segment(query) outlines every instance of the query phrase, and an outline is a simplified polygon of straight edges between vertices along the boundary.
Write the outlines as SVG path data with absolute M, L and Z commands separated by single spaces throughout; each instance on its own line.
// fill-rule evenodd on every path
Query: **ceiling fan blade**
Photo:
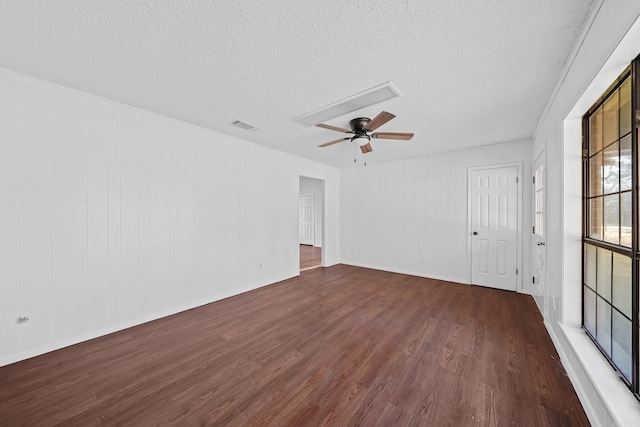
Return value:
M 345 133 L 354 133 L 350 130 L 333 126 L 321 123 L 316 125 L 318 127 Z
M 383 111 L 380 113 L 369 122 L 366 127 L 370 130 L 372 131 L 378 128 L 391 120 L 396 117 L 396 116 L 390 113 Z
M 342 142 L 351 139 L 348 137 L 344 138 L 341 138 L 337 140 L 322 144 L 317 147 L 325 147 Z
M 378 133 L 375 133 L 371 135 L 371 137 L 381 139 L 404 140 L 411 140 L 414 135 L 414 133 L 392 132 L 382 132 Z
M 370 143 L 367 143 L 367 144 L 360 147 L 362 152 L 363 153 L 365 154 L 369 152 L 373 151 L 371 146 Z

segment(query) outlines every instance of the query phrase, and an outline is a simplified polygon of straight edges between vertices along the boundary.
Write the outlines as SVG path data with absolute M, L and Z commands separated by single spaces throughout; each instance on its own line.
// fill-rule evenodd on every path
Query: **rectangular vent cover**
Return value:
M 397 97 L 403 96 L 395 85 L 389 81 L 334 103 L 294 118 L 291 120 L 304 126 L 309 127 L 360 109 L 369 106 Z
M 254 131 L 258 129 L 257 127 L 253 125 L 243 121 L 237 119 L 227 123 L 247 131 Z

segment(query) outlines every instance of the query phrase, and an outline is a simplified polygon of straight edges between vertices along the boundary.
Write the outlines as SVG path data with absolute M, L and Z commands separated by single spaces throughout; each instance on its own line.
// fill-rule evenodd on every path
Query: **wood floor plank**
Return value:
M 304 271 L 301 276 L 44 355 L 0 368 L 0 426 L 134 426 L 178 425 L 279 426 L 364 425 L 369 426 L 450 425 L 587 426 L 587 420 L 531 296 L 343 265 Z

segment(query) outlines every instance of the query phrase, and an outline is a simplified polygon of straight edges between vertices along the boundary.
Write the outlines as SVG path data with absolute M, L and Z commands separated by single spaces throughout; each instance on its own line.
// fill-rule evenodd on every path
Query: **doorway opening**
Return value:
M 324 219 L 324 181 L 319 179 L 303 176 L 299 176 L 299 199 L 298 208 L 299 232 L 300 266 L 300 271 L 308 270 L 322 266 L 323 253 Z

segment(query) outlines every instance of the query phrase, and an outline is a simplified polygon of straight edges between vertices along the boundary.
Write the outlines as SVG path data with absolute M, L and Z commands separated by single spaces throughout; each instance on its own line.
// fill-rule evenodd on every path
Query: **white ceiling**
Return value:
M 316 127 L 305 128 L 290 119 L 391 80 L 405 95 L 326 122 L 335 126 L 348 127 L 349 119 L 360 116 L 372 117 L 384 109 L 398 116 L 378 130 L 416 133 L 412 141 L 372 140 L 373 152 L 367 155 L 367 164 L 531 137 L 593 0 L 312 0 L 165 0 L 110 1 L 46 0 L 3 0 L 0 4 L 0 67 L 31 75 L 339 167 L 353 165 L 354 147 L 347 142 L 324 148 L 316 146 L 344 135 Z M 226 124 L 236 118 L 261 128 L 251 133 Z

